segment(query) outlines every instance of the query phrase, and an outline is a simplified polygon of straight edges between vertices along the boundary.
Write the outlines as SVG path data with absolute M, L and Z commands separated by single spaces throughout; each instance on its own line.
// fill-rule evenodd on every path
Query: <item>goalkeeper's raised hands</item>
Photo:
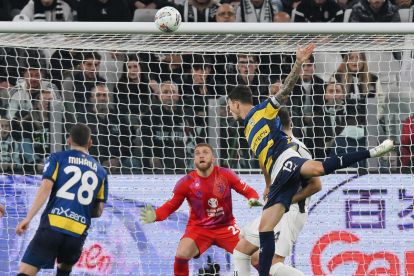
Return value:
M 146 224 L 155 222 L 156 218 L 156 214 L 154 208 L 150 205 L 146 205 L 141 211 L 141 215 L 140 213 L 141 218 L 142 219 L 140 219 L 143 224 Z

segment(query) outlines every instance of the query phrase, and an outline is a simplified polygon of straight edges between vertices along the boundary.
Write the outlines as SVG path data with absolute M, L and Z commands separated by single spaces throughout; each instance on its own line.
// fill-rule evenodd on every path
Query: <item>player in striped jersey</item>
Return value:
M 17 225 L 16 232 L 19 235 L 23 234 L 28 228 L 31 221 L 41 208 L 49 197 L 47 205 L 41 217 L 39 228 L 26 250 L 21 263 L 18 276 L 29 276 L 36 275 L 41 268 L 53 268 L 56 260 L 58 264 L 56 275 L 61 276 L 69 275 L 73 266 L 78 260 L 82 252 L 82 248 L 91 222 L 91 218 L 100 217 L 108 196 L 108 184 L 106 171 L 95 159 L 88 154 L 88 150 L 92 144 L 90 128 L 83 124 L 77 124 L 71 128 L 68 144 L 72 146 L 70 150 L 51 154 L 45 165 L 42 183 L 31 207 L 25 219 Z
M 259 227 L 260 245 L 259 276 L 268 276 L 275 250 L 274 237 L 274 228 L 281 219 L 284 213 L 288 211 L 293 197 L 303 180 L 332 173 L 336 170 L 347 167 L 356 162 L 372 157 L 378 157 L 384 155 L 393 149 L 393 141 L 388 139 L 378 146 L 370 150 L 359 151 L 329 158 L 322 162 L 302 158 L 297 151 L 298 147 L 283 130 L 283 126 L 290 124 L 289 114 L 286 109 L 280 108 L 285 104 L 299 77 L 301 67 L 314 51 L 316 45 L 310 44 L 303 48 L 298 48 L 296 52 L 296 61 L 290 73 L 285 80 L 281 90 L 274 96 L 253 107 L 252 91 L 246 86 L 237 86 L 228 96 L 228 106 L 235 120 L 244 120 L 244 132 L 250 148 L 255 154 L 264 173 L 269 191 Z

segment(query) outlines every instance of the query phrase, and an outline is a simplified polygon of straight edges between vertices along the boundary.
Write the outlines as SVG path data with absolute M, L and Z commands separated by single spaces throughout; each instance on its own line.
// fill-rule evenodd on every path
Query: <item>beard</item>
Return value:
M 201 171 L 206 171 L 212 166 L 213 162 L 211 161 L 209 162 L 205 162 L 200 164 L 196 164 L 196 168 Z
M 109 113 L 109 104 L 107 103 L 96 103 L 95 106 L 97 113 L 101 113 L 105 114 Z

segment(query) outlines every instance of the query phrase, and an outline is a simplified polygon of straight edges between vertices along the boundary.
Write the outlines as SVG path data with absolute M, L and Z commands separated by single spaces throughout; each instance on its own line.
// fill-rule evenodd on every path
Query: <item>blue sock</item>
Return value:
M 323 168 L 324 166 L 325 175 L 327 175 L 333 172 L 338 169 L 345 168 L 352 164 L 370 157 L 370 154 L 368 150 L 362 150 L 364 151 L 360 151 L 349 153 L 342 155 L 335 156 L 328 158 L 322 162 Z
M 275 252 L 275 246 L 274 231 L 269 231 L 267 232 L 259 232 L 260 241 L 259 262 L 259 276 L 268 276 L 272 262 L 273 257 Z

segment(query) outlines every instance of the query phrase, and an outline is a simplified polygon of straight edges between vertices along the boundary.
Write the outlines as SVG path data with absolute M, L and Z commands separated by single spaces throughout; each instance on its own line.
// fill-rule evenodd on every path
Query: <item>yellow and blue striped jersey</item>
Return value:
M 280 118 L 278 115 L 280 109 L 280 105 L 274 97 L 273 97 L 253 107 L 246 117 L 244 123 L 244 132 L 250 148 L 256 156 L 258 158 L 260 166 L 270 175 L 271 169 L 275 161 L 280 154 L 287 149 L 295 145 L 295 144 L 291 142 L 291 138 L 283 132 Z
M 75 150 L 70 150 L 51 154 L 45 164 L 43 175 L 43 179 L 51 179 L 54 183 L 50 197 L 42 216 L 39 228 L 44 227 L 50 227 L 54 230 L 74 236 L 86 235 L 86 232 L 90 225 L 91 221 L 91 213 L 94 203 L 99 201 L 106 202 L 108 197 L 108 183 L 106 170 L 91 156 L 82 152 Z

